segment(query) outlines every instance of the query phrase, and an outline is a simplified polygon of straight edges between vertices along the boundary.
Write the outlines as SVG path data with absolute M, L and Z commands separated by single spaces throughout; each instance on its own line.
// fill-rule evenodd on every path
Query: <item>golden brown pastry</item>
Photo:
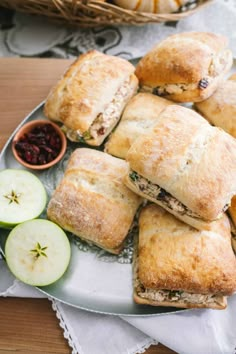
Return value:
M 93 243 L 111 253 L 118 254 L 122 249 L 127 235 L 133 220 L 135 213 L 141 202 L 141 198 L 128 189 L 122 182 L 124 176 L 127 172 L 128 166 L 126 162 L 102 152 L 91 149 L 82 148 L 74 150 L 70 158 L 63 179 L 56 189 L 49 203 L 47 211 L 48 218 L 59 225 L 64 229 L 71 232 L 85 240 Z
M 236 73 L 235 73 L 231 75 L 228 80 L 236 80 Z
M 170 36 L 166 39 L 158 44 L 143 57 L 138 64 L 136 70 L 136 74 L 140 82 L 141 89 L 169 99 L 178 102 L 199 102 L 209 97 L 217 88 L 223 79 L 224 75 L 228 72 L 232 65 L 232 53 L 227 47 L 228 42 L 225 37 L 211 33 L 203 32 L 187 32 Z
M 181 106 L 171 105 L 164 110 L 159 116 L 158 121 L 146 134 L 136 139 L 127 154 L 126 158 L 130 166 L 130 170 L 125 179 L 127 186 L 138 194 L 158 204 L 180 219 L 196 228 L 203 229 L 211 227 L 210 222 L 221 217 L 223 212 L 227 209 L 236 190 L 236 140 L 220 129 L 212 126 L 202 117 L 192 110 Z
M 234 196 L 231 201 L 231 204 L 229 208 L 229 212 L 232 220 L 236 227 L 236 196 Z
M 139 93 L 130 100 L 126 107 L 124 111 L 121 119 L 115 131 L 111 134 L 107 143 L 106 142 L 105 151 L 108 153 L 121 158 L 125 158 L 128 151 L 130 147 L 137 137 L 144 133 L 158 118 L 159 113 L 165 108 L 169 105 L 173 104 L 173 102 L 157 96 L 147 93 Z
M 73 141 L 81 141 L 91 145 L 99 146 L 118 122 L 122 112 L 126 104 L 129 100 L 137 91 L 138 83 L 136 76 L 133 74 L 135 69 L 133 65 L 127 61 L 117 57 L 106 55 L 94 50 L 82 55 L 72 64 L 62 78 L 51 91 L 48 96 L 45 104 L 44 113 L 49 119 L 62 122 L 68 138 Z
M 157 306 L 170 306 L 186 308 L 205 308 L 224 309 L 227 305 L 227 295 L 232 295 L 236 290 L 236 259 L 231 246 L 230 224 L 226 214 L 208 230 L 199 231 L 179 221 L 173 216 L 158 206 L 151 204 L 142 209 L 139 220 L 139 239 L 134 268 L 134 299 L 136 303 Z
M 217 89 L 208 99 L 201 102 L 195 103 L 195 107 L 197 111 L 203 115 L 210 123 L 223 129 L 230 134 L 236 138 L 236 80 L 230 79 L 222 82 Z
M 231 201 L 231 204 L 228 210 L 229 212 L 230 217 L 231 221 L 231 225 L 232 243 L 232 247 L 233 247 L 235 254 L 236 252 L 236 196 L 234 196 Z
M 114 3 L 124 8 L 131 10 L 140 12 L 157 13 L 169 13 L 178 11 L 181 7 L 189 2 L 189 0 L 177 0 L 179 1 L 173 0 L 128 0 L 130 1 L 124 0 L 114 0 Z

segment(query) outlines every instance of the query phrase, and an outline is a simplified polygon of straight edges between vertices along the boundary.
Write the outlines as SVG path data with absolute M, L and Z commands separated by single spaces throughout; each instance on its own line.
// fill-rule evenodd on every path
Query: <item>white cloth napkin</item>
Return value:
M 63 330 L 64 336 L 67 340 L 73 354 L 131 354 L 142 353 L 152 344 L 156 344 L 157 342 L 133 326 L 123 320 L 117 316 L 109 316 L 92 313 L 85 311 L 63 304 L 56 300 L 49 298 L 52 302 L 52 307 L 55 312 L 60 324 Z M 43 298 L 46 296 L 35 288 L 27 285 L 15 279 L 8 269 L 4 260 L 0 260 L 0 296 L 6 297 Z
M 185 354 L 235 354 L 236 350 L 236 295 L 228 299 L 228 306 L 226 310 L 189 310 L 185 312 L 173 314 L 148 317 L 111 316 L 92 313 L 85 311 L 63 304 L 58 301 L 51 299 L 53 308 L 70 346 L 73 354 L 130 354 L 143 353 L 150 345 L 160 342 L 178 353 Z M 38 298 L 44 297 L 44 295 L 36 289 L 26 285 L 15 279 L 10 273 L 6 266 L 4 261 L 0 259 L 0 296 L 10 296 Z

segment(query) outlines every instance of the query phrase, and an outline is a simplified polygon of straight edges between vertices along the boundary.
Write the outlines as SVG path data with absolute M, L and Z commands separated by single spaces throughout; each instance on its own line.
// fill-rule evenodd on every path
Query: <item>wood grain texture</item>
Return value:
M 26 115 L 38 104 L 45 99 L 51 87 L 58 79 L 71 62 L 71 60 L 51 59 L 0 58 L 0 119 L 1 123 L 0 136 L 0 150 L 10 135 Z M 51 307 L 51 303 L 46 299 L 30 299 L 8 298 L 0 298 L 0 354 L 7 354 L 16 353 L 25 354 L 68 354 L 72 352 L 63 336 L 63 332 Z M 174 352 L 160 344 L 156 346 L 151 346 L 144 354 L 173 354 Z
M 26 115 L 41 102 L 45 99 L 52 85 L 54 85 L 58 79 L 69 65 L 72 60 L 42 59 L 30 59 L 8 58 L 0 58 L 0 96 L 1 120 L 0 141 L 0 150 L 9 136 Z
M 70 352 L 67 342 L 62 336 L 62 332 L 55 314 L 52 310 L 50 301 L 43 299 L 35 299 L 3 298 L 0 303 L 0 312 L 1 316 L 0 323 L 0 354 L 4 349 L 7 353 L 17 351 L 21 353 L 25 353 L 28 351 L 35 354 L 42 353 L 50 353 L 69 354 Z

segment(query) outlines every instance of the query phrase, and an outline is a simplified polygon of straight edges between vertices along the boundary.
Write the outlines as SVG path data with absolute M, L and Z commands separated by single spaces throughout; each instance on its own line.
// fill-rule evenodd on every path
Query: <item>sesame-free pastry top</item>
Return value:
M 168 37 L 159 43 L 145 55 L 138 64 L 135 72 L 139 80 L 141 89 L 169 99 L 178 102 L 196 102 L 201 101 L 209 97 L 216 89 L 232 66 L 233 61 L 231 52 L 228 48 L 228 41 L 226 37 L 212 33 L 206 32 L 182 32 Z
M 68 138 L 73 141 L 84 142 L 90 145 L 99 146 L 116 125 L 126 104 L 132 96 L 136 93 L 138 86 L 138 80 L 134 74 L 135 68 L 131 63 L 124 59 L 118 57 L 107 55 L 93 50 L 79 56 L 69 68 L 56 85 L 51 90 L 46 100 L 44 111 L 45 115 L 50 119 L 63 123 L 63 128 Z
M 236 290 L 236 259 L 231 246 L 230 224 L 226 214 L 214 224 L 213 222 L 210 229 L 199 231 L 180 221 L 163 209 L 153 203 L 141 210 L 139 221 L 139 236 L 134 265 L 134 300 L 140 304 L 147 304 L 155 306 L 170 306 L 188 308 L 205 308 L 224 309 L 227 305 L 227 296 L 233 294 Z

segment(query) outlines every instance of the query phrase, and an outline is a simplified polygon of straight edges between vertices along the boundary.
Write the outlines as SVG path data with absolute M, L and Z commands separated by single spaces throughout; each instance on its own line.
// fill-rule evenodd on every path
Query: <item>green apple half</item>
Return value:
M 64 231 L 57 225 L 50 221 L 42 219 L 33 219 L 18 225 L 11 231 L 7 239 L 5 247 L 5 256 L 8 267 L 14 275 L 24 283 L 35 286 L 45 286 L 53 283 L 59 279 L 64 273 L 68 267 L 71 255 L 71 250 L 70 243 Z
M 43 211 L 46 205 L 47 199 L 47 195 L 44 187 L 41 181 L 33 174 L 25 170 L 9 169 L 0 171 L 0 226 L 2 227 L 11 228 L 20 223 L 38 217 Z

